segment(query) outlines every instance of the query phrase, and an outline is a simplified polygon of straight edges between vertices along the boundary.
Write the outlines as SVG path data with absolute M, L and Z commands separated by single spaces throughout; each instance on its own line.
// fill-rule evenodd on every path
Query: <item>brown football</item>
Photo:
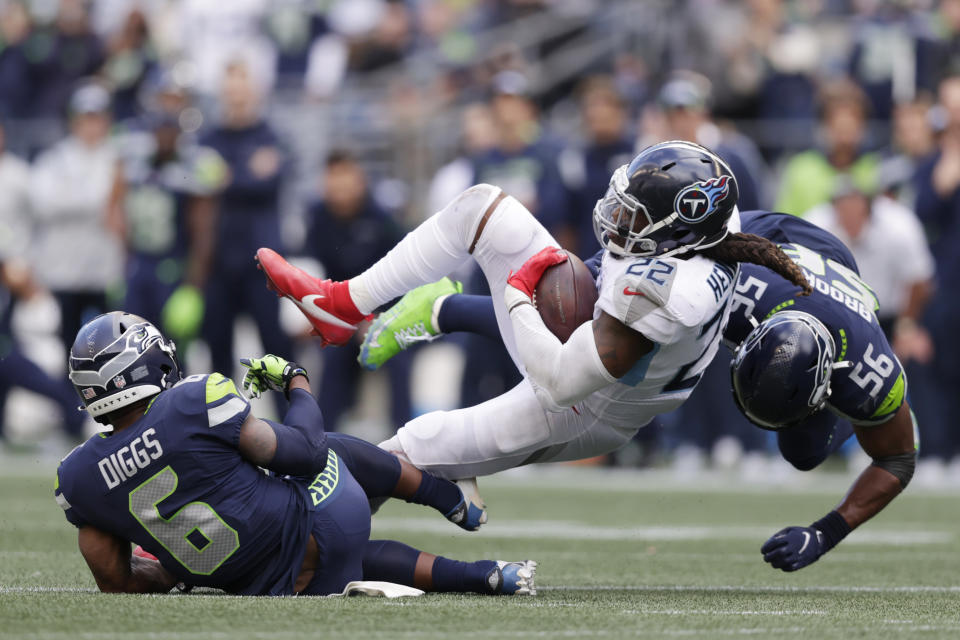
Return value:
M 575 255 L 566 250 L 568 260 L 546 270 L 535 288 L 535 306 L 548 329 L 562 342 L 566 342 L 575 329 L 584 323 L 593 319 L 594 306 L 598 297 L 596 286 L 592 274 L 586 265 Z

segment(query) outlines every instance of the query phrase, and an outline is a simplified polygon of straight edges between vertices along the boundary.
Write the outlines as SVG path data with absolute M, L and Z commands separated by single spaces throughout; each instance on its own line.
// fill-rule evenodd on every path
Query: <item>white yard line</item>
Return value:
M 499 520 L 484 526 L 478 534 L 462 531 L 441 520 L 396 518 L 375 516 L 373 522 L 376 532 L 389 531 L 463 535 L 486 538 L 559 539 L 619 541 L 670 541 L 727 540 L 764 540 L 776 531 L 769 526 L 726 526 L 690 525 L 639 527 L 594 526 L 572 521 L 546 520 Z M 881 530 L 869 528 L 852 533 L 844 542 L 845 546 L 861 544 L 904 546 L 943 544 L 956 541 L 956 533 L 948 531 L 916 530 Z
M 536 590 L 545 592 L 554 591 L 611 591 L 650 592 L 671 591 L 680 592 L 709 591 L 781 594 L 786 593 L 944 593 L 960 593 L 960 585 L 950 586 L 909 585 L 876 587 L 872 586 L 810 585 L 805 586 L 721 585 L 710 584 L 698 585 L 548 585 L 542 586 L 538 584 Z

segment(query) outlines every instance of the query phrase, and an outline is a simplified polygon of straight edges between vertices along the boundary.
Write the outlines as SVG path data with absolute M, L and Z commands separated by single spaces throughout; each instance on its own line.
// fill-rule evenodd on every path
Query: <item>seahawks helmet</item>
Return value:
M 173 386 L 182 376 L 173 341 L 166 340 L 154 325 L 141 317 L 123 312 L 117 311 L 101 315 L 86 323 L 80 330 L 70 351 L 69 364 L 69 377 L 88 411 L 98 422 L 107 423 L 107 414 L 155 395 Z
M 728 232 L 727 223 L 734 211 L 739 194 L 736 180 L 728 165 L 714 153 L 695 143 L 683 141 L 668 141 L 646 148 L 628 164 L 620 167 L 613 173 L 606 195 L 596 203 L 593 214 L 594 230 L 601 246 L 615 254 L 625 256 L 669 256 L 714 246 L 723 240 Z
M 743 414 L 756 425 L 767 430 L 779 430 L 797 423 L 823 407 L 830 395 L 830 380 L 833 369 L 848 364 L 834 362 L 836 350 L 833 338 L 820 320 L 806 312 L 788 310 L 777 313 L 756 326 L 736 350 L 730 366 L 734 399 Z

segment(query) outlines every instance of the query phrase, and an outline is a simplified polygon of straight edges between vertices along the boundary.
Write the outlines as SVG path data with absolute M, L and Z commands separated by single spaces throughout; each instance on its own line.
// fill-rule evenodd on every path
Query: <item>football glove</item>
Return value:
M 194 337 L 200 329 L 204 314 L 204 299 L 200 290 L 195 286 L 188 284 L 182 284 L 173 292 L 164 304 L 161 314 L 162 324 L 165 332 L 176 340 L 186 341 Z
M 248 371 L 243 380 L 242 387 L 251 397 L 258 398 L 262 392 L 268 390 L 281 391 L 288 396 L 288 389 L 290 382 L 295 376 L 300 375 L 308 378 L 306 370 L 295 363 L 271 354 L 267 354 L 261 358 L 244 358 L 239 361 Z
M 511 273 L 506 283 L 525 294 L 529 300 L 533 298 L 536 286 L 547 268 L 567 261 L 567 254 L 561 249 L 557 247 L 546 247 L 529 258 L 518 271 Z
M 812 527 L 791 526 L 781 530 L 768 539 L 761 548 L 764 558 L 772 567 L 788 572 L 796 571 L 814 562 L 827 551 L 822 532 Z

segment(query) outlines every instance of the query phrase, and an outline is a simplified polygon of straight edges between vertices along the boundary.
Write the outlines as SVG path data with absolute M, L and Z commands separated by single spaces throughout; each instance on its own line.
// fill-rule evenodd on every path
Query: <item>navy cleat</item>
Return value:
M 505 595 L 527 595 L 536 596 L 535 577 L 537 562 L 530 560 L 516 562 L 496 561 L 497 566 L 488 576 L 488 583 L 491 593 Z

